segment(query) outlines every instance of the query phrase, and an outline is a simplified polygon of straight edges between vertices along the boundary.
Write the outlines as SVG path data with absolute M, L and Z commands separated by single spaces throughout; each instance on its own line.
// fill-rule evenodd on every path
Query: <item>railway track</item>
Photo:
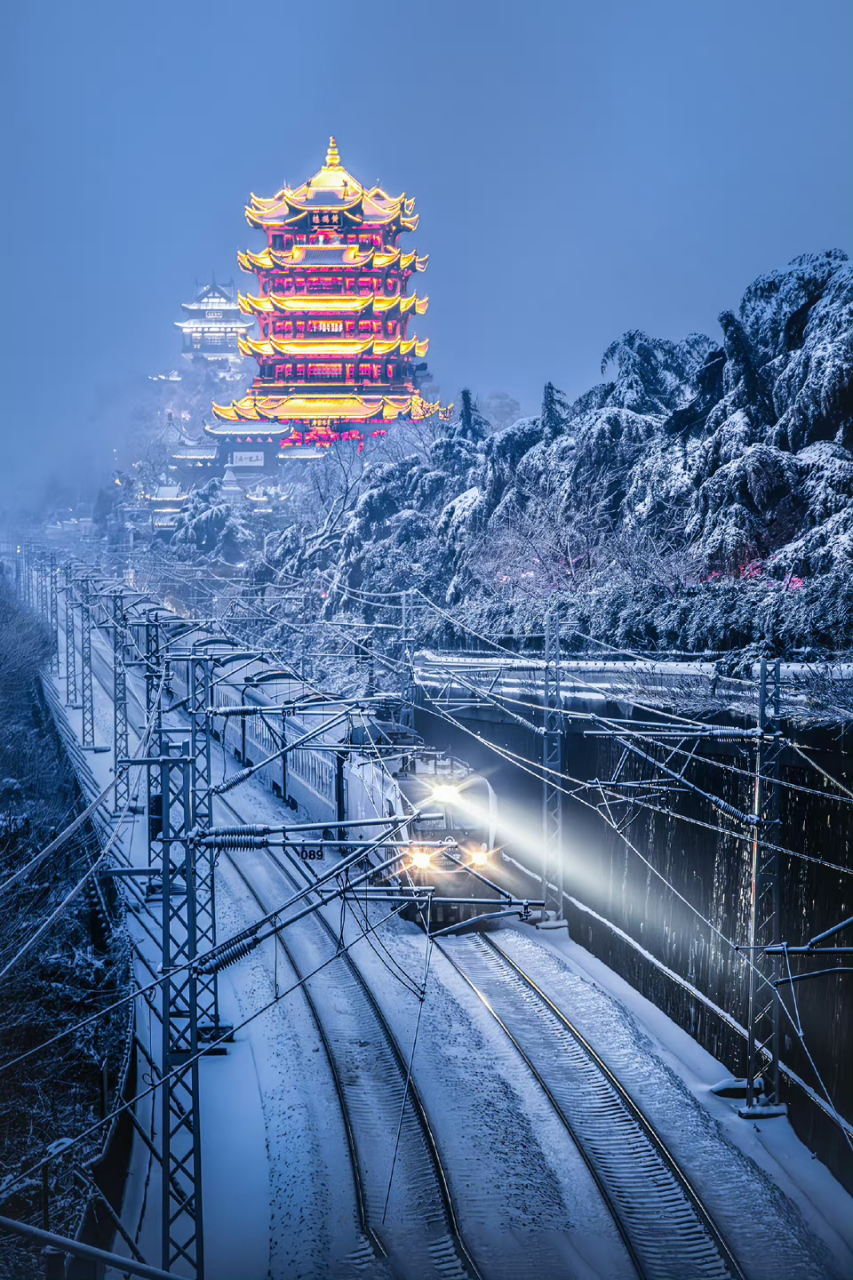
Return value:
M 580 1151 L 611 1212 L 641 1280 L 745 1280 L 745 1275 L 692 1185 L 645 1116 L 581 1034 L 532 979 L 490 936 L 479 934 L 450 942 L 435 942 L 446 959 L 485 1006 L 529 1068 Z
M 580 1152 L 607 1205 L 641 1280 L 745 1280 L 743 1271 L 689 1181 L 639 1108 L 573 1025 L 510 956 L 486 934 L 435 944 L 500 1026 L 537 1081 Z M 396 1039 L 354 961 L 344 952 L 337 963 L 306 979 L 303 989 L 328 1061 L 341 1107 L 367 1254 L 387 1259 L 395 1276 L 444 1280 L 480 1280 L 480 1273 L 461 1236 L 445 1172 L 427 1116 L 412 1080 L 409 1084 L 387 1221 L 383 1222 L 390 1169 L 408 1071 Z M 339 948 L 337 933 L 318 910 L 278 943 L 300 981 Z M 264 859 L 289 888 L 313 883 L 309 869 L 295 860 L 288 866 L 273 850 L 264 850 Z M 234 857 L 225 855 L 263 912 L 271 906 Z M 240 823 L 246 817 L 221 795 L 217 800 Z M 129 688 L 128 693 L 142 709 L 141 698 Z
M 407 1065 L 393 1033 L 354 962 L 345 951 L 334 964 L 309 977 L 303 987 L 331 1069 L 347 1133 L 363 1228 L 378 1254 L 388 1256 L 394 1274 L 418 1280 L 436 1276 L 437 1280 L 481 1280 L 480 1273 L 461 1236 L 445 1170 L 424 1107 L 412 1081 L 406 1094 Z M 315 911 L 278 942 L 300 981 L 338 950 L 338 937 L 323 915 Z M 263 855 L 289 890 L 300 888 L 295 873 L 270 849 Z M 263 911 L 272 908 L 234 857 L 228 859 Z M 245 817 L 221 796 L 216 799 L 241 823 Z M 399 1144 L 390 1196 L 387 1191 L 399 1126 Z
M 391 1274 L 405 1280 L 483 1280 L 460 1232 L 447 1177 L 424 1106 L 408 1073 L 407 1065 L 392 1031 L 353 960 L 344 951 L 335 963 L 308 978 L 302 987 L 327 1058 L 340 1105 L 348 1146 L 365 1249 L 355 1264 L 387 1258 Z M 277 942 L 300 981 L 338 949 L 338 938 L 325 918 L 317 911 L 293 929 L 287 942 L 280 935 Z M 275 905 L 258 890 L 235 857 L 223 852 L 263 913 Z M 269 849 L 264 857 L 290 889 L 297 887 L 295 872 Z M 97 669 L 107 661 L 93 649 L 93 672 L 109 694 L 108 677 Z M 240 823 L 246 818 L 221 795 L 216 801 Z M 144 714 L 143 702 L 129 682 L 128 696 Z M 390 1193 L 391 1162 L 399 1138 L 399 1142 Z

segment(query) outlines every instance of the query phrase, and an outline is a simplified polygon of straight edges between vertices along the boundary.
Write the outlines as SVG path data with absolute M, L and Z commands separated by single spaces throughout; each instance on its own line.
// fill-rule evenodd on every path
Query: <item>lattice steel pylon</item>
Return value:
M 39 553 L 36 562 L 36 608 L 38 613 L 44 621 L 47 617 L 47 600 L 45 566 L 45 558 L 43 553 Z
M 162 712 L 160 670 L 160 628 L 158 620 L 151 618 L 150 613 L 144 625 L 144 643 L 146 712 L 151 724 L 148 755 L 153 756 L 161 753 Z M 160 784 L 160 774 L 155 768 L 148 768 L 147 776 L 148 867 L 159 867 L 162 862 L 162 810 L 163 800 Z
M 543 895 L 546 909 L 555 909 L 557 919 L 562 919 L 564 912 L 563 898 L 562 797 L 560 782 L 562 771 L 562 730 L 560 676 L 560 644 L 559 621 L 555 611 L 546 614 L 544 642 L 543 740 Z
M 125 663 L 125 645 L 126 623 L 123 594 L 119 591 L 112 594 L 113 648 L 113 702 L 114 724 L 113 742 L 116 783 L 114 791 L 115 814 L 123 813 L 130 801 L 130 780 L 126 769 L 119 767 L 119 761 L 129 757 L 129 739 L 127 709 L 127 679 Z
M 76 674 L 77 666 L 74 607 L 72 597 L 72 573 L 70 565 L 66 564 L 64 568 L 64 607 L 65 641 L 66 704 L 70 706 L 76 706 L 78 695 Z
M 780 814 L 779 774 L 781 751 L 780 704 L 781 694 L 781 671 L 779 659 L 774 663 L 771 695 L 768 699 L 768 666 L 766 658 L 761 658 L 759 679 L 759 728 L 762 734 L 757 746 L 753 812 L 760 822 L 753 828 L 749 932 L 748 1057 L 744 1115 L 755 1114 L 755 1108 L 781 1109 L 779 1062 L 779 994 L 774 982 L 780 975 L 780 956 L 766 957 L 761 948 L 780 941 L 780 907 L 781 889 L 779 851 L 764 844 L 777 844 L 775 830 Z M 760 1076 L 764 1081 L 764 1095 L 760 1095 L 758 1085 Z
M 49 666 L 50 672 L 56 676 L 59 672 L 58 619 L 58 593 L 56 555 L 51 553 L 49 559 L 49 623 L 52 645 Z
M 94 717 L 91 640 L 91 614 L 90 597 L 88 580 L 84 579 L 81 581 L 80 600 L 81 636 L 80 654 L 81 658 L 82 747 L 94 747 Z
M 196 873 L 194 863 L 194 843 L 189 838 L 192 816 L 191 792 L 193 765 L 186 742 L 178 756 L 165 744 L 158 763 L 149 766 L 149 772 L 158 771 L 162 801 L 162 925 L 163 1015 L 161 1111 L 162 1119 L 162 1267 L 167 1271 L 188 1269 L 194 1280 L 202 1280 L 204 1269 L 201 1146 L 199 1103 L 199 1045 L 197 977 L 192 967 L 179 968 L 195 959 L 197 951 Z
M 192 827 L 197 831 L 209 828 L 212 820 L 212 773 L 211 744 L 207 711 L 211 704 L 212 686 L 212 660 L 207 656 L 192 655 L 187 662 L 189 705 L 191 728 L 192 787 L 191 792 Z M 216 944 L 215 893 L 215 850 L 196 844 L 195 857 L 196 912 L 197 944 L 200 950 L 207 950 Z M 198 1009 L 199 1031 L 203 1039 L 216 1039 L 227 1030 L 221 1023 L 218 996 L 218 974 L 198 974 Z

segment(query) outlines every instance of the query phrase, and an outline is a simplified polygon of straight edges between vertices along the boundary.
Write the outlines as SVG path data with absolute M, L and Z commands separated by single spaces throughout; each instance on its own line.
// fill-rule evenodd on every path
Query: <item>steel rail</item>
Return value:
M 491 957 L 507 968 L 542 1009 L 568 1033 L 598 1074 L 606 1088 L 603 1104 L 614 1100 L 650 1145 L 655 1155 L 675 1181 L 677 1187 L 697 1218 L 719 1258 L 719 1266 L 706 1266 L 703 1272 L 694 1245 L 687 1248 L 691 1259 L 682 1258 L 674 1270 L 658 1269 L 643 1256 L 646 1242 L 639 1239 L 638 1216 L 616 1201 L 624 1192 L 624 1186 L 616 1186 L 613 1178 L 599 1168 L 575 1122 L 570 1118 L 527 1051 L 489 998 L 443 945 L 436 943 L 446 959 L 483 1003 L 507 1036 L 542 1088 L 559 1118 L 571 1136 L 595 1180 L 642 1280 L 650 1280 L 663 1275 L 680 1277 L 687 1274 L 683 1267 L 690 1265 L 690 1276 L 712 1275 L 729 1277 L 733 1280 L 746 1280 L 745 1273 L 697 1191 L 655 1128 L 622 1084 L 565 1013 L 551 1000 L 530 975 L 489 936 L 480 934 L 478 938 Z M 628 1181 L 637 1182 L 638 1172 L 632 1165 Z
M 389 1252 L 379 1233 L 369 1220 L 352 1124 L 344 1096 L 343 1088 L 328 1040 L 306 982 L 302 981 L 303 976 L 280 932 L 275 940 L 281 947 L 288 962 L 301 983 L 301 989 L 305 997 L 326 1053 L 340 1105 L 353 1175 L 359 1221 L 366 1238 L 370 1241 L 380 1259 L 389 1259 Z M 224 854 L 262 910 L 266 912 L 270 909 L 233 856 L 231 852 L 223 850 Z M 229 801 L 220 795 L 216 801 L 230 810 L 233 815 L 241 821 L 241 816 Z M 136 702 L 139 709 L 143 710 L 142 700 L 129 685 L 128 693 Z
M 412 1102 L 433 1167 L 440 1196 L 447 1216 L 450 1232 L 460 1256 L 460 1260 L 474 1280 L 483 1280 L 482 1274 L 467 1246 L 462 1235 L 447 1176 L 432 1127 L 422 1100 L 413 1080 L 409 1079 L 407 1096 Z M 371 1008 L 379 1024 L 402 1080 L 408 1077 L 408 1066 L 395 1036 L 370 987 L 349 952 L 343 952 L 342 957 Z M 312 879 L 310 870 L 300 862 L 287 865 L 270 849 L 261 850 L 295 888 L 299 887 L 294 878 L 294 871 L 299 871 L 308 885 Z M 337 946 L 338 938 L 322 911 L 317 911 L 310 919 L 318 921 L 329 939 Z M 231 803 L 220 795 L 216 801 L 229 808 L 237 819 L 242 817 Z M 333 1052 L 324 1032 L 320 1032 L 330 1058 Z M 300 968 L 290 953 L 289 960 L 299 977 Z M 315 1019 L 320 1027 L 320 1019 L 318 1014 Z
M 310 1011 L 327 1058 L 339 1104 L 346 1136 L 355 1189 L 359 1218 L 362 1229 L 380 1257 L 387 1258 L 390 1254 L 379 1233 L 369 1220 L 354 1132 L 339 1072 L 324 1028 L 307 982 L 303 982 L 301 989 Z M 243 869 L 230 851 L 224 850 L 224 855 L 262 911 L 269 911 L 269 904 L 265 902 Z M 275 939 L 297 977 L 301 980 L 302 974 L 283 936 L 280 932 Z M 218 797 L 220 804 L 229 803 Z
M 408 1089 L 435 1173 L 440 1196 L 447 1216 L 451 1236 L 460 1255 L 460 1261 L 473 1280 L 484 1280 L 481 1273 L 462 1237 L 447 1177 L 430 1123 L 414 1082 L 409 1080 Z M 333 1052 L 314 1001 L 305 982 L 302 986 L 329 1061 L 336 1090 L 341 1101 L 342 1116 L 350 1147 L 360 1219 L 367 1235 L 381 1256 L 389 1258 L 388 1250 L 379 1234 L 369 1221 L 363 1181 L 358 1163 L 355 1135 L 343 1095 L 343 1083 L 333 1059 Z M 402 1079 L 407 1077 L 407 1066 L 395 1037 L 365 980 L 347 951 L 342 956 L 375 1014 Z M 292 871 L 268 850 L 263 850 L 286 878 L 294 883 Z M 303 977 L 291 951 L 279 934 L 278 940 L 297 977 Z M 243 821 L 242 815 L 226 797 L 218 793 L 216 802 L 228 809 L 239 822 Z M 227 855 L 257 902 L 263 906 L 260 896 L 231 856 Z M 319 912 L 314 915 L 329 937 L 336 943 L 337 938 L 327 920 Z M 129 684 L 128 694 L 142 710 L 142 701 Z M 310 885 L 311 878 L 306 868 L 297 864 Z

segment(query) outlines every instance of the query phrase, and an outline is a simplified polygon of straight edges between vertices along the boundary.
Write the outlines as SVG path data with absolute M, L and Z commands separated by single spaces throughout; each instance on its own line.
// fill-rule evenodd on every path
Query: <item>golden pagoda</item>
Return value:
M 258 374 L 246 395 L 229 405 L 213 405 L 216 421 L 205 428 L 219 442 L 222 461 L 233 466 L 269 467 L 277 457 L 312 456 L 341 440 L 354 441 L 363 449 L 366 437 L 387 434 L 387 424 L 403 417 L 417 422 L 440 408 L 423 400 L 418 391 L 428 373 L 424 362 L 429 340 L 407 335 L 409 320 L 425 313 L 429 300 L 407 292 L 410 277 L 426 269 L 427 258 L 399 248 L 400 234 L 417 229 L 414 199 L 390 196 L 379 185 L 367 189 L 342 166 L 335 139 L 331 138 L 324 166 L 313 177 L 294 189 L 286 186 L 269 200 L 252 195 L 245 214 L 250 225 L 267 235 L 264 250 L 237 254 L 241 269 L 257 276 L 258 292 L 237 295 L 242 312 L 258 321 L 259 337 L 240 336 L 239 350 L 258 361 Z

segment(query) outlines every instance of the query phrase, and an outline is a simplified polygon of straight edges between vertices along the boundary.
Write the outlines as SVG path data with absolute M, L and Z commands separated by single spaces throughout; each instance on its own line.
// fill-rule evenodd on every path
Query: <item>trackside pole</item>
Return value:
M 562 772 L 562 739 L 560 673 L 560 635 L 558 614 L 553 610 L 547 614 L 545 621 L 544 654 L 543 729 L 543 896 L 547 909 L 554 909 L 558 922 L 564 919 L 562 844 L 562 793 L 559 785 Z

